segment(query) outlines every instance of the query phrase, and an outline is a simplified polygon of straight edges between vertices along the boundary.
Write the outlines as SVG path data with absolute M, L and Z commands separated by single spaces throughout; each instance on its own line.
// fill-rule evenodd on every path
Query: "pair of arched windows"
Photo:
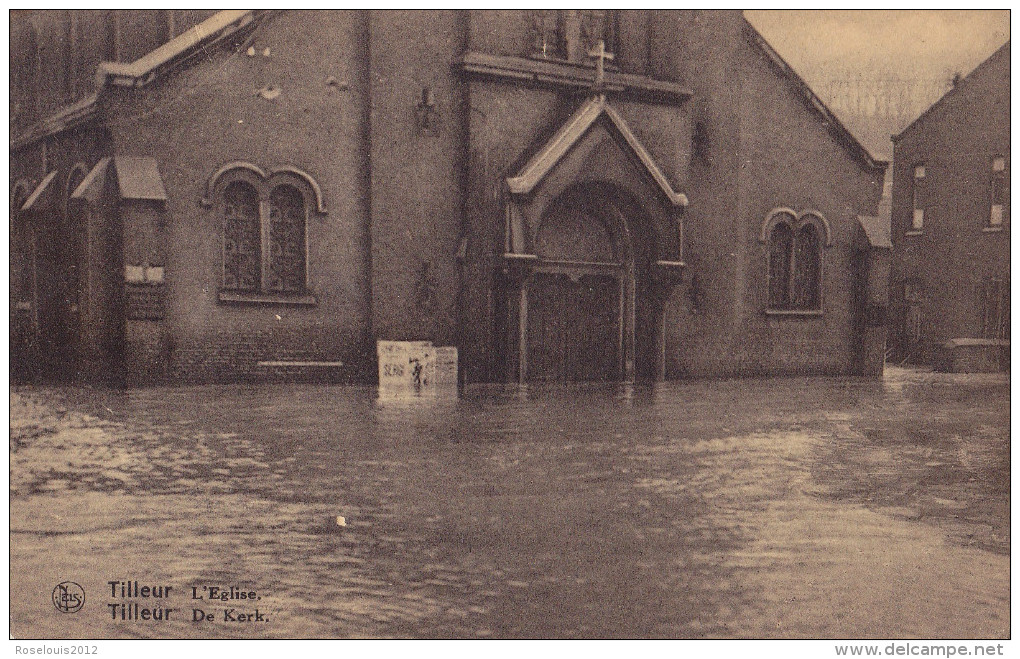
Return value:
M 788 209 L 777 209 L 767 217 L 761 238 L 768 246 L 768 308 L 775 311 L 817 311 L 821 310 L 822 247 L 828 244 L 829 238 L 827 223 L 821 215 L 812 211 L 798 214 Z
M 256 185 L 244 180 L 235 180 L 225 186 L 222 197 L 223 231 L 223 289 L 250 292 L 300 292 L 306 288 L 306 259 L 305 248 L 306 210 L 303 195 L 294 185 L 284 184 L 272 186 Z
M 222 226 L 222 274 L 221 287 L 224 291 L 258 294 L 298 294 L 307 291 L 307 224 L 311 212 L 323 212 L 318 187 L 308 175 L 293 168 L 277 168 L 267 173 L 248 163 L 233 163 L 217 171 L 209 185 Z

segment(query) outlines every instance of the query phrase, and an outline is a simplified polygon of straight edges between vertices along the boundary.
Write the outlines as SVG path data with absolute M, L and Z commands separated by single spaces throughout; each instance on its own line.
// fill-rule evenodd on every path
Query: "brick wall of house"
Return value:
M 983 333 L 982 287 L 992 278 L 1008 283 L 1010 231 L 1008 186 L 1010 146 L 1010 49 L 1008 44 L 983 63 L 894 141 L 892 228 L 895 248 L 891 287 L 891 328 L 898 358 L 930 363 L 942 343 L 953 338 L 981 338 Z M 1005 210 L 1001 226 L 990 226 L 992 160 L 997 155 L 1005 158 Z M 904 297 L 904 284 L 914 282 L 919 303 L 921 344 L 912 343 L 906 331 L 907 302 Z M 922 189 L 924 212 L 923 229 L 912 231 L 914 167 L 924 165 L 925 173 Z

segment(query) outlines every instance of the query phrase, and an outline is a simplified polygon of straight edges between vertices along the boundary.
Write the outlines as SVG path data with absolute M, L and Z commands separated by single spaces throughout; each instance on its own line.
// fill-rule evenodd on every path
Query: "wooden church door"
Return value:
M 536 273 L 529 288 L 528 301 L 528 379 L 563 382 L 616 380 L 620 378 L 619 353 L 621 334 L 621 283 L 616 275 L 590 274 L 574 277 L 559 273 Z

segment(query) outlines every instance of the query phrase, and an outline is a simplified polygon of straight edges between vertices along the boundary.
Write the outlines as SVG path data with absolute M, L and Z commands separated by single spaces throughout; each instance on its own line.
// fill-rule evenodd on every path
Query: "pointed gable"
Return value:
M 605 117 L 607 122 L 622 138 L 644 170 L 673 206 L 685 207 L 689 204 L 686 195 L 675 191 L 655 162 L 619 113 L 611 106 L 602 94 L 587 100 L 524 166 L 516 176 L 507 179 L 509 190 L 515 194 L 527 194 L 535 188 L 601 117 Z

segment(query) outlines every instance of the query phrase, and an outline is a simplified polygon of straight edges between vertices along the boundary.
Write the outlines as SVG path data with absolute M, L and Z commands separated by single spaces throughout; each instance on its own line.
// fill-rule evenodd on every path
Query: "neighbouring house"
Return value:
M 930 364 L 952 370 L 984 370 L 1008 367 L 1010 323 L 1010 44 L 1005 44 L 894 138 L 892 221 L 894 253 L 891 281 L 891 343 L 895 360 Z
M 870 155 L 742 15 L 731 11 L 146 11 L 20 11 L 12 16 L 11 106 L 12 374 L 22 378 L 58 378 L 119 383 L 232 381 L 295 378 L 365 381 L 375 377 L 375 340 L 419 340 L 458 347 L 465 381 L 618 380 L 785 374 L 877 374 L 883 366 L 890 244 L 876 213 L 886 164 Z

